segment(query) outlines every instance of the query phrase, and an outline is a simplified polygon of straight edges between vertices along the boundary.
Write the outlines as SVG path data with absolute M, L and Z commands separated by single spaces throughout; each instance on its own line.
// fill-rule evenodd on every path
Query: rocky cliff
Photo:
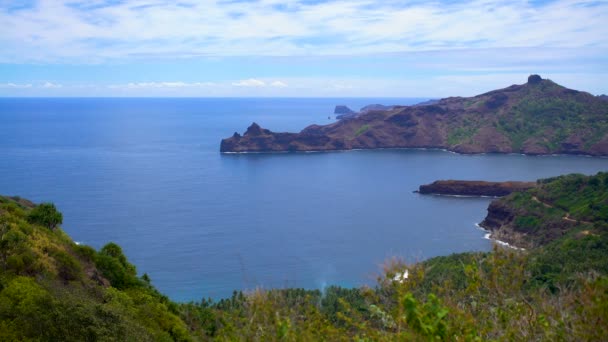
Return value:
M 574 174 L 538 181 L 535 187 L 526 191 L 516 192 L 492 202 L 488 208 L 488 214 L 480 225 L 491 232 L 493 238 L 518 246 L 526 248 L 532 248 L 546 244 L 566 235 L 573 234 L 574 238 L 588 236 L 598 236 L 607 230 L 608 214 L 608 173 L 600 173 L 594 176 L 586 176 Z
M 497 182 L 475 181 L 447 180 L 440 180 L 432 183 L 420 186 L 418 192 L 422 194 L 458 195 L 465 196 L 486 196 L 499 197 L 507 195 L 515 191 L 524 191 L 533 188 L 537 184 L 534 182 L 521 182 L 515 181 Z
M 392 106 L 388 109 L 368 110 L 354 117 L 323 126 L 315 125 L 307 127 L 298 133 L 278 133 L 263 129 L 255 123 L 248 128 L 243 136 L 237 133 L 221 142 L 220 152 L 320 151 L 385 148 L 438 148 L 463 153 L 482 153 L 569 154 L 608 155 L 608 103 L 591 94 L 566 88 L 533 74 L 526 83 L 488 92 L 474 97 L 453 97 L 441 99 L 437 103 L 423 106 Z

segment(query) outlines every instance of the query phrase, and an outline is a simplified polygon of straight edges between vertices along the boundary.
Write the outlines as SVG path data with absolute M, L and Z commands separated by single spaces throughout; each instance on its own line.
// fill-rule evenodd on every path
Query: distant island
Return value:
M 233 136 L 222 140 L 220 152 L 263 152 L 318 151 L 388 148 L 437 148 L 462 153 L 519 153 L 532 155 L 555 154 L 581 154 L 599 156 L 608 156 L 608 102 L 604 97 L 566 88 L 537 75 L 531 75 L 525 84 L 511 86 L 472 97 L 451 97 L 418 105 L 379 107 L 375 105 L 356 113 L 344 106 L 338 110 L 345 116 L 342 120 L 328 125 L 310 125 L 298 133 L 279 133 L 264 129 L 256 123 L 252 124 L 243 135 L 235 132 Z
M 536 186 L 536 182 L 507 181 L 503 182 L 472 181 L 454 180 L 439 180 L 430 184 L 422 185 L 419 188 L 418 193 L 423 194 L 448 195 L 455 196 L 479 196 L 498 197 L 505 196 L 516 191 L 524 191 L 532 188 Z

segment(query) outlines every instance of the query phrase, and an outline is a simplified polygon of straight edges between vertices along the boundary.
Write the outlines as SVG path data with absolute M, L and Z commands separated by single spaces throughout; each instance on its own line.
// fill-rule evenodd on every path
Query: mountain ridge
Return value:
M 242 136 L 237 132 L 231 137 L 221 141 L 220 152 L 284 152 L 392 148 L 437 148 L 465 154 L 482 153 L 519 153 L 532 155 L 555 154 L 581 154 L 599 156 L 608 156 L 608 102 L 588 93 L 566 88 L 537 75 L 531 75 L 526 83 L 490 91 L 473 97 L 449 97 L 424 106 L 392 106 L 387 110 L 368 110 L 356 116 L 326 125 L 310 125 L 298 133 L 273 132 L 262 128 L 256 123 L 252 124 Z

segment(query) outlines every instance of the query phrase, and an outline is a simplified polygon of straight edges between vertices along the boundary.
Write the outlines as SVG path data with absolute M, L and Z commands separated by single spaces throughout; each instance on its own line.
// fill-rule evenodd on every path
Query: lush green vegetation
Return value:
M 44 226 L 50 229 L 54 229 L 63 222 L 63 217 L 61 213 L 57 210 L 54 204 L 50 203 L 42 203 L 31 210 L 28 214 L 28 222 Z
M 539 85 L 525 88 L 520 99 L 498 116 L 497 129 L 506 135 L 512 143 L 513 150 L 519 150 L 525 141 L 531 137 L 539 138 L 549 151 L 559 150 L 560 144 L 564 142 L 566 138 L 577 132 L 587 132 L 580 137 L 586 138 L 584 147 L 588 148 L 603 138 L 608 130 L 608 122 L 605 109 L 600 107 L 601 104 L 576 91 L 566 92 L 558 85 L 550 81 L 546 80 Z M 551 93 L 556 96 L 546 96 Z
M 217 301 L 206 299 L 197 302 L 176 304 L 155 290 L 146 275 L 138 278 L 135 266 L 129 263 L 120 247 L 112 242 L 98 250 L 74 244 L 63 231 L 31 218 L 37 207 L 21 200 L 0 197 L 0 340 L 85 341 L 107 340 L 146 341 L 196 340 L 291 341 L 350 341 L 443 340 L 447 341 L 524 340 L 608 340 L 608 224 L 606 214 L 608 173 L 591 177 L 573 175 L 541 181 L 541 187 L 526 192 L 513 194 L 500 201 L 516 213 L 515 225 L 532 237 L 541 236 L 538 248 L 523 251 L 496 247 L 491 253 L 467 253 L 433 258 L 421 263 L 409 264 L 396 260 L 388 262 L 374 287 L 355 289 L 329 287 L 323 290 L 285 289 L 234 293 L 232 297 Z M 409 271 L 407 279 L 401 277 L 405 268 Z M 547 233 L 559 228 L 560 235 Z M 572 220 L 563 220 L 567 213 Z
M 45 204 L 32 208 L 14 199 L 0 197 L 0 341 L 40 340 L 45 341 L 85 341 L 108 340 L 135 341 L 159 341 L 190 340 L 190 335 L 186 325 L 179 317 L 178 306 L 159 293 L 145 281 L 137 277 L 135 267 L 128 263 L 120 248 L 114 244 L 107 244 L 99 253 L 89 247 L 76 245 L 61 229 L 56 228 L 58 214 L 53 206 Z
M 524 193 L 515 193 L 500 200 L 499 203 L 509 209 L 515 217 L 511 224 L 507 224 L 506 229 L 526 233 L 525 238 L 531 245 L 535 246 L 532 264 L 533 278 L 553 288 L 564 283 L 572 283 L 580 273 L 589 272 L 608 273 L 608 173 L 601 172 L 594 176 L 575 174 L 540 180 L 539 186 Z
M 453 128 L 449 133 L 447 139 L 447 143 L 450 145 L 456 145 L 462 142 L 470 140 L 474 136 L 477 131 L 478 127 L 474 126 L 472 123 L 468 122 L 466 123 L 472 126 L 457 127 Z

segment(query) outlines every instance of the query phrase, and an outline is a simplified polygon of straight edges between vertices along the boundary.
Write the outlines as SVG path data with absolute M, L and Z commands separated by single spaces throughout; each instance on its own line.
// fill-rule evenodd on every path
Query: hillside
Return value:
M 537 187 L 524 192 L 515 193 L 493 201 L 488 208 L 488 214 L 480 226 L 490 231 L 492 237 L 529 250 L 532 257 L 530 261 L 531 283 L 538 282 L 555 289 L 556 286 L 573 281 L 577 274 L 594 273 L 600 275 L 608 275 L 608 173 L 599 173 L 593 177 L 575 174 L 540 180 Z
M 180 341 L 189 339 L 187 327 L 178 316 L 177 306 L 150 286 L 148 276 L 136 277 L 136 268 L 127 261 L 118 245 L 110 243 L 97 252 L 92 248 L 75 244 L 61 229 L 54 226 L 51 219 L 55 210 L 40 210 L 27 200 L 0 196 L 0 341 L 38 340 L 43 341 L 107 341 L 111 340 L 130 341 Z
M 506 208 L 518 208 L 510 212 L 514 223 L 536 222 L 526 237 L 538 243 L 524 251 L 496 247 L 491 253 L 465 253 L 433 258 L 423 262 L 410 264 L 397 260 L 388 261 L 373 288 L 348 289 L 332 286 L 322 290 L 284 289 L 235 292 L 232 297 L 216 301 L 208 299 L 189 303 L 174 303 L 154 289 L 147 275 L 139 276 L 117 245 L 110 242 L 98 251 L 74 243 L 59 227 L 62 217 L 51 204 L 36 204 L 20 198 L 0 197 L 0 341 L 36 340 L 43 341 L 208 341 L 320 341 L 475 340 L 607 340 L 608 318 L 608 237 L 606 204 L 608 173 L 590 177 L 573 175 L 540 181 L 540 186 L 526 192 L 515 193 L 494 202 Z M 554 219 L 561 219 L 567 226 L 554 235 Z M 552 207 L 538 208 L 535 199 Z M 500 226 L 497 230 L 511 229 Z M 549 209 L 561 210 L 558 214 Z
M 608 155 L 608 102 L 588 93 L 569 89 L 533 74 L 525 84 L 511 86 L 472 97 L 456 97 L 444 98 L 433 104 L 421 106 L 394 106 L 387 110 L 369 110 L 353 117 L 324 126 L 312 125 L 297 133 L 276 133 L 262 128 L 256 123 L 252 124 L 242 136 L 237 133 L 221 142 L 220 152 L 318 151 L 385 148 L 439 148 L 462 153 L 483 153 L 487 152 L 537 154 L 575 154 Z

